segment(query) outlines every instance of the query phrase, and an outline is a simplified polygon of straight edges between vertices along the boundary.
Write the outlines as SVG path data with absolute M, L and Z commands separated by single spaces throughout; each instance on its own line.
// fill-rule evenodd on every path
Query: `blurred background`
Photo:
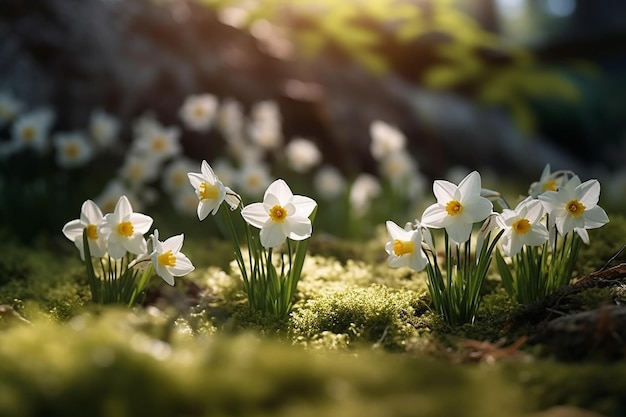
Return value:
M 251 201 L 257 201 L 271 180 L 284 177 L 296 194 L 310 195 L 328 207 L 319 222 L 320 229 L 344 236 L 358 236 L 369 223 L 391 218 L 401 223 L 419 216 L 419 208 L 431 202 L 431 180 L 443 177 L 456 182 L 472 169 L 481 171 L 484 187 L 508 189 L 513 199 L 527 192 L 530 182 L 538 180 L 544 166 L 575 171 L 582 179 L 600 178 L 605 206 L 619 210 L 626 191 L 626 3 L 615 0 L 239 0 L 1 0 L 0 7 L 0 222 L 6 234 L 28 240 L 43 233 L 59 234 L 63 223 L 77 217 L 84 199 L 95 199 L 106 213 L 121 194 L 131 195 L 137 211 L 162 214 L 162 222 L 193 232 L 198 222 L 195 212 L 197 201 L 183 173 L 200 171 L 200 161 L 208 160 L 222 179 Z

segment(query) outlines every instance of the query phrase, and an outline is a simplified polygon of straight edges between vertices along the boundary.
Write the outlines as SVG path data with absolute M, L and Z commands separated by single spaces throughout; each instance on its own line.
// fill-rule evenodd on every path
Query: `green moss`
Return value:
M 146 315 L 106 308 L 98 315 L 82 315 L 63 325 L 42 321 L 31 326 L 13 327 L 2 335 L 13 342 L 0 344 L 0 414 L 7 417 L 50 416 L 133 416 L 137 415 L 166 416 L 224 416 L 228 415 L 269 416 L 355 415 L 364 416 L 499 416 L 504 408 L 509 416 L 519 415 L 519 395 L 516 388 L 502 384 L 503 379 L 496 370 L 454 367 L 447 364 L 394 355 L 381 355 L 365 350 L 353 355 L 329 352 L 308 351 L 272 340 L 243 334 L 234 338 L 222 336 L 192 337 L 185 333 L 175 331 L 169 344 L 141 331 Z

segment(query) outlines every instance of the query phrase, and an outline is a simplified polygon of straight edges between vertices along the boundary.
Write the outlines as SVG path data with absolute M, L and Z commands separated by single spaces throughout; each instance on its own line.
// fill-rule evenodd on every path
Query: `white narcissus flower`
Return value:
M 199 201 L 197 211 L 199 220 L 203 220 L 210 214 L 215 215 L 226 196 L 227 189 L 215 174 L 209 164 L 203 159 L 201 166 L 201 173 L 188 173 L 188 178 L 195 191 Z
M 549 163 L 547 164 L 541 174 L 539 181 L 531 183 L 528 194 L 535 199 L 541 194 L 547 191 L 557 191 L 567 180 L 568 175 L 573 175 L 572 171 L 564 171 L 562 170 L 551 172 Z
M 268 187 L 272 180 L 269 169 L 266 164 L 259 162 L 250 162 L 244 166 L 237 176 L 237 183 L 241 188 L 243 194 L 250 196 L 260 196 L 267 187 Z
M 132 153 L 127 155 L 122 166 L 119 170 L 119 176 L 122 178 L 134 189 L 138 188 L 146 183 L 150 182 L 158 177 L 160 165 L 160 161 L 154 157 L 135 154 Z
M 501 214 L 497 215 L 496 222 L 504 231 L 501 237 L 500 243 L 505 254 L 510 257 L 514 257 L 521 250 L 523 246 L 537 246 L 541 245 L 547 241 L 549 237 L 548 231 L 545 225 L 541 222 L 544 212 L 541 202 L 534 200 L 523 200 L 514 210 L 508 209 L 504 209 Z
M 481 196 L 481 177 L 477 171 L 473 171 L 460 182 L 458 186 L 445 180 L 436 180 L 433 185 L 433 189 L 437 202 L 426 209 L 422 216 L 422 225 L 434 228 L 445 228 L 450 238 L 457 243 L 466 242 L 470 237 L 473 224 L 485 220 L 492 211 L 493 205 L 489 200 Z
M 255 227 L 260 229 L 260 242 L 266 248 L 273 248 L 279 246 L 288 238 L 294 240 L 303 240 L 311 236 L 312 230 L 312 225 L 309 217 L 317 205 L 314 200 L 306 196 L 294 195 L 284 180 L 278 179 L 271 184 L 266 191 L 262 203 L 252 203 L 243 208 L 241 213 L 246 222 Z
M 39 152 L 45 151 L 47 146 L 48 133 L 54 118 L 54 113 L 50 110 L 44 108 L 20 115 L 15 121 L 12 126 L 12 139 L 14 144 L 15 150 L 26 148 L 32 148 Z
M 244 119 L 245 119 L 243 110 L 241 104 L 232 98 L 226 98 L 222 103 L 217 114 L 217 126 L 226 140 L 228 142 L 241 139 L 243 134 Z
M 373 157 L 378 160 L 381 160 L 389 154 L 404 150 L 406 142 L 406 138 L 403 133 L 396 128 L 382 121 L 376 120 L 370 126 L 370 134 L 372 141 L 371 140 L 370 150 Z
M 167 284 L 174 286 L 174 277 L 184 276 L 194 270 L 195 268 L 187 256 L 180 252 L 183 244 L 184 234 L 173 236 L 162 242 L 159 241 L 158 230 L 155 229 L 153 236 L 154 251 L 150 254 L 153 266 L 156 271 L 157 275 L 161 277 Z
M 166 166 L 163 172 L 162 183 L 163 187 L 168 193 L 173 194 L 180 193 L 182 190 L 189 191 L 188 180 L 188 173 L 196 167 L 196 162 L 184 157 L 178 157 Z
M 0 127 L 12 122 L 18 115 L 22 109 L 23 103 L 21 102 L 10 93 L 4 92 L 0 92 Z
M 201 132 L 207 132 L 211 127 L 216 116 L 218 108 L 218 100 L 216 96 L 209 94 L 201 94 L 199 95 L 192 95 L 187 97 L 179 111 L 179 115 L 186 127 L 191 130 Z
M 349 200 L 351 208 L 357 216 L 362 216 L 366 214 L 369 209 L 372 200 L 381 195 L 382 187 L 378 178 L 373 175 L 366 173 L 360 173 L 354 181 L 350 189 L 349 196 Z
M 312 141 L 302 138 L 293 138 L 287 145 L 285 149 L 285 155 L 290 168 L 299 173 L 303 173 L 307 172 L 321 161 L 322 157 L 321 153 L 316 145 Z
M 409 267 L 416 271 L 421 271 L 426 266 L 428 259 L 422 248 L 422 241 L 423 239 L 420 227 L 412 228 L 410 222 L 404 230 L 392 221 L 387 221 L 386 225 L 390 241 L 386 242 L 385 250 L 389 256 L 387 260 L 388 265 L 395 268 L 404 267 Z
M 143 235 L 150 229 L 153 219 L 146 215 L 134 212 L 130 202 L 126 196 L 121 196 L 117 203 L 114 212 L 105 215 L 101 224 L 101 231 L 105 236 L 107 243 L 107 249 L 110 256 L 114 259 L 120 259 L 128 252 L 138 255 L 146 253 L 147 249 L 147 244 Z
M 96 109 L 91 113 L 88 128 L 89 135 L 96 145 L 101 148 L 110 147 L 117 140 L 120 127 L 120 122 L 114 117 L 100 109 Z
M 180 143 L 180 129 L 177 127 L 155 127 L 147 130 L 145 134 L 136 138 L 133 144 L 133 151 L 139 154 L 147 155 L 150 158 L 160 162 L 170 157 L 181 154 L 182 150 Z
M 69 222 L 64 225 L 62 231 L 66 238 L 74 242 L 80 253 L 81 260 L 85 260 L 83 240 L 83 235 L 85 228 L 87 231 L 88 243 L 91 256 L 99 258 L 103 257 L 106 252 L 106 241 L 100 233 L 98 229 L 103 217 L 102 210 L 91 200 L 87 200 L 82 204 L 80 218 Z
M 60 167 L 69 168 L 81 166 L 89 162 L 93 156 L 93 148 L 84 135 L 77 132 L 72 132 L 68 133 L 57 133 L 54 137 L 54 143 L 56 150 L 56 162 Z
M 574 176 L 564 185 L 557 191 L 548 191 L 538 196 L 548 214 L 549 214 L 550 226 L 555 225 L 559 233 L 563 236 L 572 231 L 576 231 L 587 244 L 588 242 L 588 235 L 585 229 L 592 229 L 600 227 L 609 222 L 607 214 L 601 207 L 597 205 L 601 188 L 599 182 L 595 179 L 586 181 L 582 185 L 578 176 Z
M 346 180 L 339 171 L 335 167 L 327 165 L 320 168 L 314 176 L 313 181 L 314 186 L 319 196 L 326 200 L 336 199 L 344 193 L 346 188 Z

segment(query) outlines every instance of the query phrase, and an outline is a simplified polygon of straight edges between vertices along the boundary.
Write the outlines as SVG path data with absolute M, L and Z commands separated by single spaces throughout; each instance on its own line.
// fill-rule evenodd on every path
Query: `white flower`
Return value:
M 179 111 L 179 115 L 186 127 L 191 130 L 201 132 L 206 132 L 211 128 L 217 112 L 218 106 L 218 100 L 216 96 L 209 94 L 202 94 L 200 95 L 192 95 L 187 97 Z
M 422 235 L 420 226 L 414 229 L 410 223 L 403 230 L 398 225 L 391 221 L 387 221 L 386 226 L 390 240 L 386 244 L 385 249 L 389 256 L 387 260 L 388 265 L 395 268 L 404 267 L 409 267 L 416 271 L 420 271 L 426 266 L 428 259 L 422 248 Z
M 147 249 L 147 244 L 143 235 L 150 229 L 153 221 L 151 217 L 143 214 L 134 212 L 130 202 L 126 196 L 121 196 L 116 205 L 114 212 L 105 215 L 101 224 L 101 232 L 104 234 L 107 241 L 107 249 L 110 255 L 114 259 L 119 259 L 123 257 L 127 251 L 137 255 L 146 253 Z
M 93 156 L 93 149 L 87 139 L 83 134 L 76 132 L 72 132 L 70 133 L 57 133 L 54 138 L 54 143 L 56 150 L 56 161 L 59 166 L 67 168 L 82 166 L 91 160 Z
M 177 211 L 182 214 L 187 215 L 197 215 L 198 202 L 198 198 L 194 189 L 190 187 L 188 188 L 182 189 L 177 192 L 172 193 L 170 196 L 172 204 Z
M 542 194 L 537 198 L 543 203 L 545 210 L 549 213 L 550 226 L 555 225 L 559 233 L 563 236 L 572 231 L 576 231 L 584 241 L 588 242 L 588 236 L 585 229 L 591 229 L 600 227 L 609 222 L 607 214 L 601 207 L 597 205 L 599 199 L 600 189 L 600 184 L 596 179 L 589 180 L 582 184 L 578 176 L 574 176 L 557 191 L 548 191 Z
M 120 177 L 126 180 L 133 188 L 137 188 L 140 186 L 157 178 L 159 171 L 160 164 L 159 160 L 151 157 L 134 154 L 128 154 L 125 159 L 123 164 L 119 171 Z
M 539 181 L 532 183 L 528 192 L 531 197 L 536 199 L 541 194 L 547 191 L 557 191 L 567 179 L 567 175 L 574 175 L 569 171 L 556 171 L 551 173 L 549 164 L 547 164 L 541 174 Z
M 412 178 L 418 178 L 417 165 L 414 159 L 405 151 L 396 151 L 386 155 L 381 159 L 380 164 L 381 172 L 384 177 L 388 179 L 395 188 L 398 189 L 405 187 L 411 182 Z
M 100 233 L 98 229 L 103 217 L 102 211 L 92 200 L 86 200 L 81 207 L 81 211 L 80 218 L 69 222 L 64 225 L 62 231 L 66 238 L 74 242 L 79 251 L 82 260 L 85 260 L 83 240 L 83 233 L 86 228 L 87 231 L 88 243 L 91 256 L 99 258 L 103 257 L 106 252 L 106 241 Z
M 346 180 L 338 170 L 334 167 L 326 165 L 318 170 L 313 179 L 313 183 L 316 190 L 320 197 L 327 200 L 335 199 L 344 193 L 346 186 Z
M 115 179 L 108 182 L 103 190 L 95 200 L 96 204 L 106 213 L 112 212 L 115 208 L 115 206 L 120 197 L 124 195 L 131 201 L 134 207 L 138 207 L 138 202 L 129 189 L 119 180 Z
M 115 143 L 118 137 L 120 125 L 119 121 L 114 117 L 100 109 L 96 109 L 91 114 L 88 129 L 90 136 L 96 145 L 102 148 L 108 147 Z
M 253 121 L 248 124 L 248 135 L 253 143 L 263 149 L 268 150 L 276 149 L 282 145 L 283 140 L 281 128 L 280 124 L 272 122 L 255 122 Z
M 500 243 L 504 252 L 508 256 L 513 257 L 521 250 L 523 246 L 539 246 L 548 240 L 549 236 L 547 228 L 541 221 L 544 213 L 542 203 L 536 200 L 523 200 L 514 210 L 508 209 L 504 209 L 501 214 L 497 215 L 496 222 L 504 231 L 500 239 Z
M 185 191 L 189 190 L 187 173 L 194 169 L 197 165 L 196 162 L 184 157 L 178 157 L 167 165 L 163 171 L 162 184 L 165 191 L 171 194 L 173 193 L 177 193 L 184 189 Z
M 480 196 L 481 188 L 481 180 L 480 175 L 477 171 L 473 171 L 464 178 L 457 186 L 445 180 L 436 180 L 433 185 L 433 189 L 437 202 L 426 209 L 422 216 L 422 224 L 427 227 L 444 228 L 452 240 L 458 243 L 466 242 L 470 237 L 473 224 L 484 220 L 492 212 L 493 206 L 489 200 Z
M 188 178 L 195 191 L 199 201 L 197 209 L 199 220 L 203 220 L 207 217 L 209 213 L 215 215 L 226 196 L 227 189 L 215 174 L 209 164 L 203 159 L 201 166 L 201 173 L 188 173 Z
M 183 244 L 184 235 L 182 234 L 171 237 L 163 242 L 159 241 L 158 230 L 155 228 L 153 236 L 154 249 L 151 255 L 152 262 L 157 274 L 167 283 L 172 286 L 174 285 L 174 277 L 178 277 L 186 275 L 195 269 L 190 260 L 180 250 Z
M 11 123 L 18 115 L 22 109 L 23 105 L 21 102 L 10 93 L 0 92 L 0 127 L 2 127 L 6 124 Z
M 177 127 L 172 127 L 168 128 L 164 127 L 159 128 L 155 127 L 151 129 L 148 129 L 146 133 L 136 138 L 133 144 L 133 151 L 140 154 L 144 154 L 151 158 L 160 162 L 170 157 L 178 155 L 183 151 L 179 140 L 181 130 Z
M 275 101 L 270 100 L 266 100 L 254 104 L 251 110 L 251 115 L 252 119 L 256 122 L 265 122 L 279 125 L 281 122 L 281 116 L 280 109 L 278 105 Z
M 14 147 L 15 150 L 26 148 L 32 148 L 39 152 L 44 152 L 47 146 L 48 133 L 54 117 L 50 109 L 40 109 L 38 110 L 23 114 L 13 123 L 12 128 Z
M 217 126 L 227 142 L 238 140 L 242 138 L 244 122 L 244 115 L 242 107 L 240 103 L 231 98 L 226 98 L 219 108 L 217 116 Z
M 260 242 L 266 248 L 275 248 L 284 242 L 286 238 L 294 240 L 303 240 L 311 236 L 312 230 L 312 225 L 309 217 L 318 204 L 311 198 L 299 195 L 294 195 L 284 180 L 278 179 L 269 186 L 264 195 L 263 203 L 252 203 L 243 208 L 241 213 L 244 219 L 251 225 L 260 229 Z
M 285 149 L 285 157 L 286 155 L 288 165 L 296 172 L 303 173 L 307 172 L 321 161 L 322 157 L 321 153 L 316 145 L 312 141 L 302 138 L 293 138 L 287 145 Z
M 372 141 L 371 140 L 370 150 L 372 155 L 375 159 L 379 160 L 392 153 L 404 150 L 406 142 L 406 136 L 396 128 L 382 121 L 376 120 L 370 124 L 370 134 Z
M 251 162 L 244 166 L 243 169 L 239 172 L 237 184 L 241 187 L 242 193 L 249 196 L 256 196 L 261 195 L 271 182 L 271 178 L 269 169 L 265 164 Z
M 383 190 L 378 179 L 373 175 L 365 173 L 360 173 L 351 186 L 349 197 L 350 204 L 356 215 L 361 216 L 365 214 L 369 209 L 371 200 L 379 196 Z
M 148 112 L 143 114 L 133 122 L 133 133 L 134 137 L 142 137 L 151 135 L 153 132 L 158 131 L 164 128 L 162 124 L 157 121 L 155 117 L 151 112 Z

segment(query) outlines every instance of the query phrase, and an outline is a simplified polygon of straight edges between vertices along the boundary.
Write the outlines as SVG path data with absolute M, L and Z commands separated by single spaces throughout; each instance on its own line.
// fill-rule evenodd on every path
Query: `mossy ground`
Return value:
M 292 314 L 285 320 L 275 320 L 249 312 L 236 271 L 229 259 L 229 244 L 218 241 L 187 240 L 184 247 L 198 269 L 172 287 L 154 281 L 142 306 L 131 309 L 92 305 L 82 266 L 72 244 L 44 241 L 25 247 L 6 240 L 0 246 L 0 336 L 0 416 L 219 416 L 223 415 L 278 416 L 340 415 L 345 416 L 503 416 L 529 415 L 562 404 L 613 416 L 626 415 L 626 363 L 621 311 L 608 310 L 626 300 L 623 278 L 602 281 L 561 294 L 558 300 L 531 306 L 518 306 L 507 297 L 494 273 L 486 283 L 482 306 L 474 323 L 450 328 L 431 312 L 423 274 L 387 268 L 380 236 L 365 243 L 346 242 L 326 237 L 312 240 Z M 626 218 L 614 215 L 605 227 L 591 233 L 592 245 L 583 249 L 578 268 L 582 275 L 600 269 L 626 242 Z M 624 252 L 611 262 L 612 266 L 626 261 Z

